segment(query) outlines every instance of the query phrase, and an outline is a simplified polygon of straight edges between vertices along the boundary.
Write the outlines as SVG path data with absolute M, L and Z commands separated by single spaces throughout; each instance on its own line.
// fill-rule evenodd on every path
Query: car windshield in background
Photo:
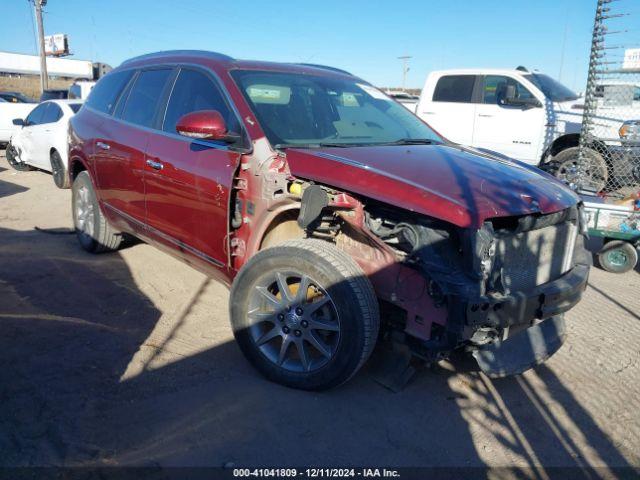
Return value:
M 394 101 L 372 86 L 355 80 L 325 76 L 248 70 L 236 70 L 232 75 L 254 112 L 271 144 L 279 148 L 289 147 L 358 146 L 394 144 L 440 143 L 444 140 L 404 107 Z
M 544 74 L 529 74 L 523 76 L 528 80 L 538 87 L 551 101 L 558 102 L 575 100 L 579 98 L 577 94 L 556 80 L 549 76 Z

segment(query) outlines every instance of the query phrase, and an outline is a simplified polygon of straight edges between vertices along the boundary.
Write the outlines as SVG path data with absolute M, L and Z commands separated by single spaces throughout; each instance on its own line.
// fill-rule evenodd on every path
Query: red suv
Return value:
M 248 360 L 269 379 L 297 388 L 322 390 L 345 382 L 365 363 L 379 338 L 403 344 L 402 350 L 434 362 L 459 349 L 473 355 L 484 372 L 496 376 L 522 372 L 552 355 L 565 340 L 563 314 L 578 302 L 587 283 L 590 261 L 582 243 L 586 227 L 579 198 L 549 175 L 499 155 L 452 144 L 396 102 L 365 81 L 339 69 L 315 65 L 239 61 L 220 54 L 195 51 L 175 51 L 147 55 L 127 61 L 98 82 L 84 106 L 70 122 L 69 174 L 73 187 L 73 217 L 81 247 L 95 253 L 117 249 L 126 233 L 141 238 L 231 286 L 230 315 L 235 337 Z

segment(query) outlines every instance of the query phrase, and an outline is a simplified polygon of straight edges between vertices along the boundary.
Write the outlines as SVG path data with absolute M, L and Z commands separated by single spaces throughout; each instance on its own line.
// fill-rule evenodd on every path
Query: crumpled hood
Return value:
M 575 204 L 580 200 L 573 192 L 551 176 L 535 168 L 499 155 L 453 145 L 414 145 L 309 149 L 287 149 L 286 153 L 290 171 L 294 176 L 310 180 L 443 220 L 462 227 L 479 227 L 487 218 L 557 212 Z

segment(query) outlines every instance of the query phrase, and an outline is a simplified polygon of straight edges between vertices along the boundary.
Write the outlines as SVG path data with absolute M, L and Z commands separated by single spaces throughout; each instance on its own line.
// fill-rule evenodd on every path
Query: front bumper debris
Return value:
M 482 371 L 490 377 L 497 378 L 519 374 L 543 362 L 554 354 L 564 343 L 566 336 L 565 322 L 563 315 L 557 315 L 519 332 L 505 340 L 484 346 L 476 350 L 472 354 Z

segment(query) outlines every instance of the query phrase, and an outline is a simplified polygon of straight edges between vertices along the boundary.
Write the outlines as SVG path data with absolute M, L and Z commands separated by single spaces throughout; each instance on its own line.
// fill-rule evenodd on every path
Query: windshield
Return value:
M 553 78 L 543 74 L 529 74 L 523 76 L 528 80 L 538 87 L 544 94 L 548 98 L 552 101 L 557 102 L 575 100 L 579 98 L 577 94 Z
M 269 141 L 277 148 L 291 147 L 356 146 L 404 143 L 430 143 L 443 141 L 437 134 L 405 108 L 371 86 L 353 79 L 303 74 L 259 71 L 237 70 L 232 75 L 250 105 Z

